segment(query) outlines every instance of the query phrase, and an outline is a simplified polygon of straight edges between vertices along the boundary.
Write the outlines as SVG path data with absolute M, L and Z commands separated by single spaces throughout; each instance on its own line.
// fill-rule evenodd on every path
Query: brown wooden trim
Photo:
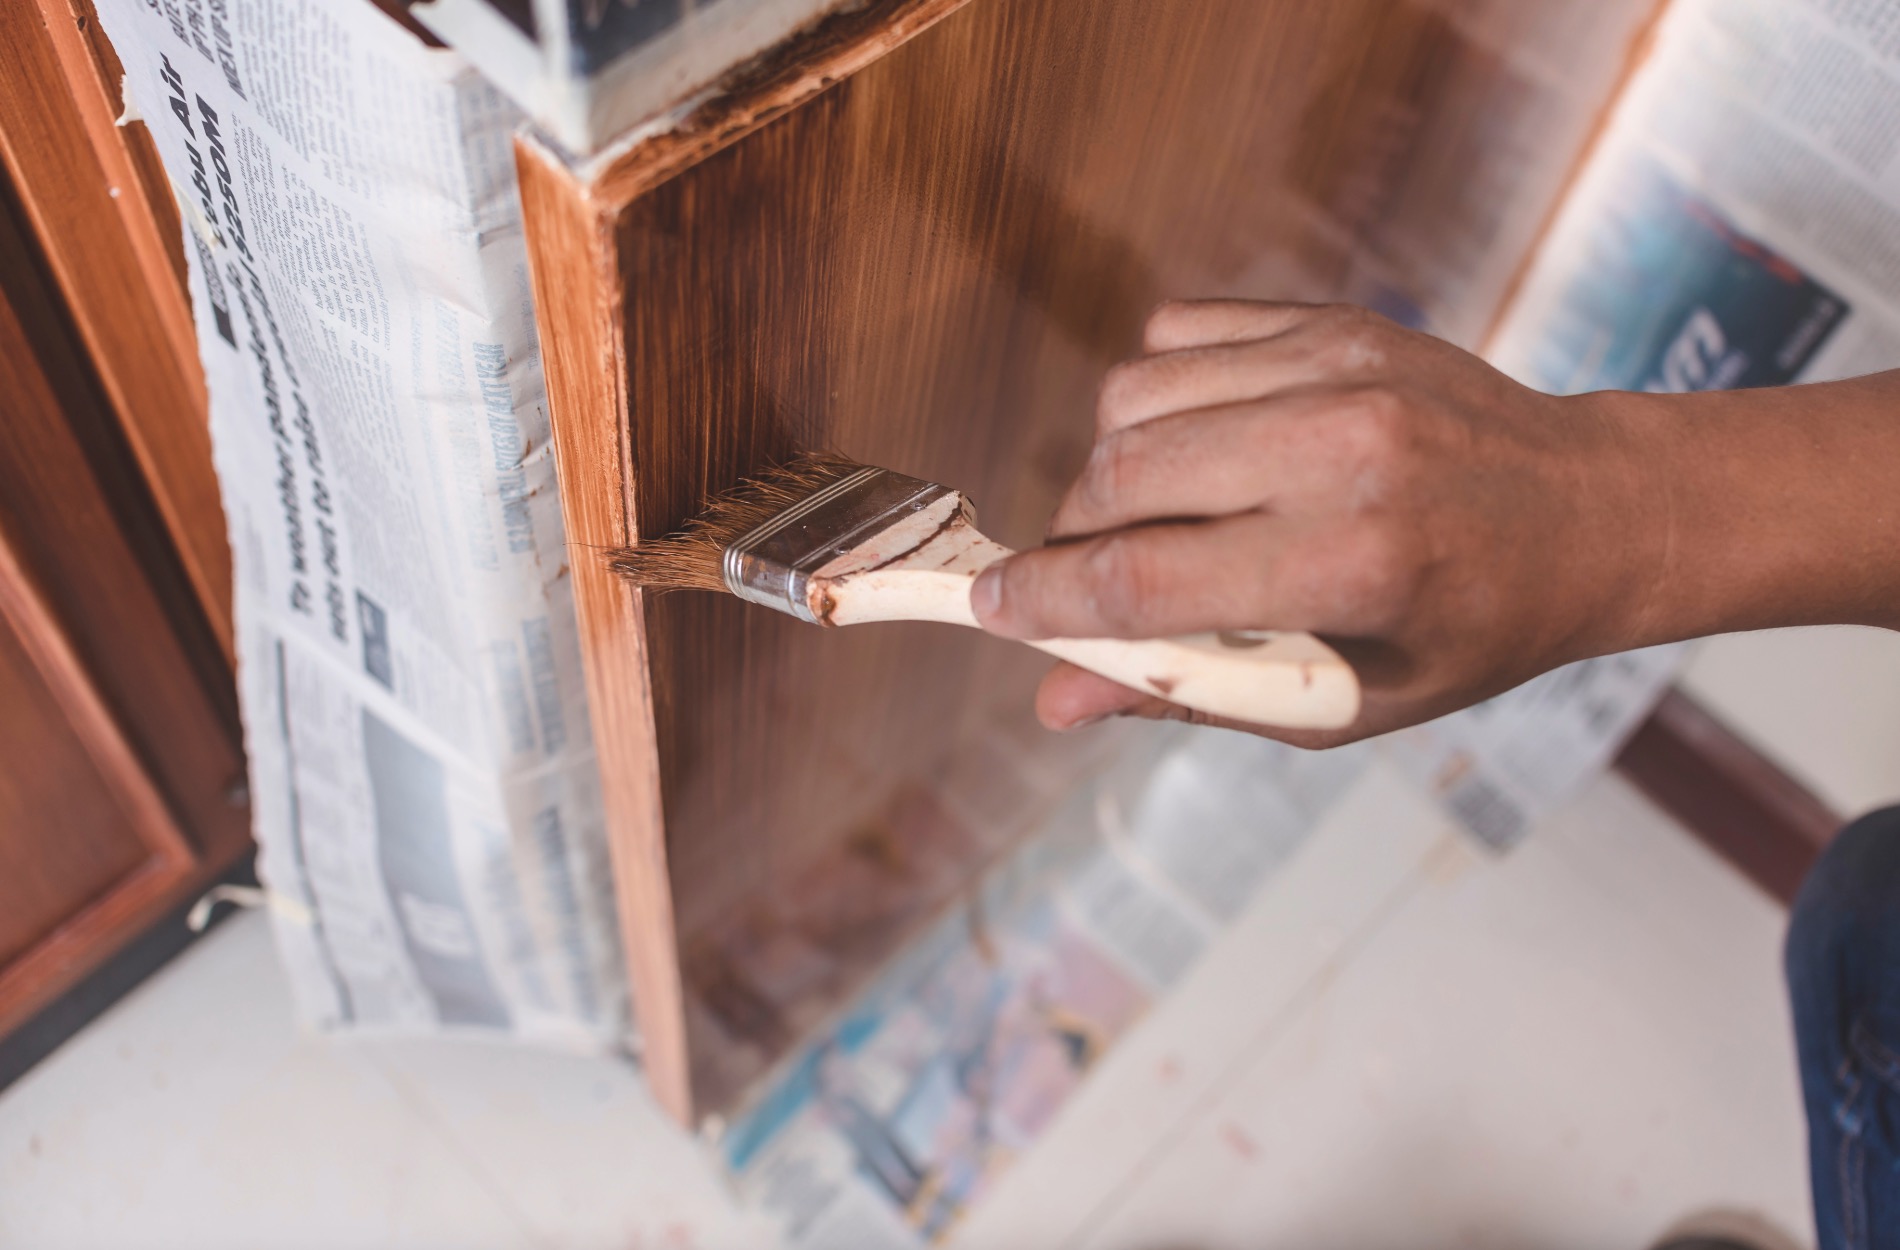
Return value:
M 1771 895 L 1785 903 L 1791 902 L 1812 864 L 1843 823 L 1843 818 L 1788 774 L 1679 690 L 1671 690 L 1626 744 L 1614 763 L 1619 770 L 1651 799 Z
M 258 886 L 252 855 L 246 854 L 240 861 L 215 876 L 201 879 L 199 887 L 114 953 L 15 1027 L 0 1032 L 0 1091 L 18 1079 L 189 946 L 242 909 L 229 906 L 214 908 L 204 931 L 192 931 L 187 920 L 199 894 L 217 884 Z
M 741 70 L 675 127 L 576 167 L 552 145 L 529 136 L 517 143 L 517 161 L 568 540 L 595 742 L 601 745 L 603 800 L 625 951 L 646 1072 L 658 1102 L 684 1125 L 694 1116 L 682 974 L 666 842 L 643 601 L 591 553 L 627 545 L 637 537 L 624 344 L 623 290 L 614 235 L 623 212 L 638 196 L 745 137 L 926 29 L 969 0 L 883 0 L 825 22 Z
M 6 48 L 6 72 L 0 75 L 0 152 L 37 240 L 182 561 L 196 596 L 229 663 L 232 651 L 230 554 L 211 456 L 207 399 L 188 298 L 179 280 L 176 218 L 165 184 L 152 185 L 156 161 L 141 125 L 118 126 L 120 82 L 99 35 L 89 0 L 18 0 L 0 6 L 0 45 Z
M 620 333 L 622 289 L 611 244 L 612 217 L 598 214 L 579 183 L 537 149 L 519 144 L 517 159 L 543 359 L 567 538 L 594 739 L 600 745 L 602 795 L 622 938 L 647 1076 L 659 1104 L 684 1125 L 692 1119 L 684 1002 L 673 909 L 642 601 L 638 592 L 619 580 L 597 553 L 627 545 L 634 539 L 626 430 L 627 395 Z
M 205 612 L 130 442 L 107 396 L 12 181 L 0 169 L 0 407 L 8 418 L 0 443 L 0 511 L 12 515 L 14 547 L 93 678 L 143 754 L 167 761 L 154 769 L 163 790 L 183 757 L 170 742 L 209 742 L 196 733 L 202 700 L 219 722 L 219 752 L 242 768 L 242 735 L 233 667 Z M 140 706 L 140 692 L 190 701 L 155 715 Z M 180 812 L 183 825 L 194 837 L 209 830 L 186 801 Z M 132 620 L 165 622 L 157 634 L 127 632 Z
M 243 765 L 231 669 L 218 650 L 139 468 L 33 234 L 9 177 L 0 172 L 0 625 L 53 701 L 48 710 L 74 734 L 90 765 L 82 784 L 102 787 L 139 849 L 98 893 L 81 898 L 0 973 L 0 1034 L 26 1019 L 100 965 L 249 850 L 248 819 L 240 788 Z M 32 828 L 11 831 L 30 840 Z
M 139 934 L 164 905 L 177 899 L 193 868 L 155 858 L 144 861 L 103 895 L 38 942 L 25 955 L 9 964 L 0 976 L 0 1036 L 5 1036 L 46 1006 L 110 955 Z

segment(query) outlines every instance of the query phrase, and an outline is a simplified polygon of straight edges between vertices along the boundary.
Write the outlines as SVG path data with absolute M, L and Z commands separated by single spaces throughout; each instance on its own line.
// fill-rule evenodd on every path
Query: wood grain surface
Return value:
M 742 475 L 798 449 L 825 448 L 964 490 L 997 540 L 1029 546 L 1088 450 L 1101 371 L 1134 349 L 1145 312 L 1164 296 L 1354 299 L 1472 342 L 1484 329 L 1600 109 L 1647 3 L 1429 7 L 1396 1 L 898 0 L 871 6 L 753 68 L 681 126 L 582 168 L 530 140 L 519 154 L 550 396 L 635 997 L 656 1090 L 675 1115 L 728 1106 L 1025 828 L 1066 777 L 1090 766 L 1089 735 L 1047 736 L 1029 724 L 1029 693 L 1046 662 L 1026 649 L 934 625 L 868 625 L 826 632 L 721 596 L 687 593 L 643 602 L 598 569 L 599 549 L 672 529 Z
M 6 178 L 0 176 L 0 1034 L 73 984 L 248 850 L 249 834 L 240 733 L 230 670 L 211 635 L 131 450 Z
M 0 45 L 5 47 L 5 71 L 0 73 L 0 154 L 114 415 L 149 485 L 149 491 L 192 593 L 229 665 L 231 654 L 231 556 L 211 458 L 208 404 L 185 285 L 180 225 L 172 194 L 142 122 L 119 126 L 121 69 L 96 20 L 90 0 L 16 0 L 0 6 Z
M 659 1103 L 683 1123 L 690 1118 L 687 1047 L 652 709 L 642 598 L 612 575 L 604 554 L 634 540 L 626 501 L 633 477 L 624 419 L 552 422 L 583 658 L 611 847 L 617 908 L 641 1041 L 643 1063 Z M 528 221 L 538 328 L 551 412 L 626 413 L 622 288 L 607 226 L 575 181 L 539 154 L 524 151 L 518 161 L 524 216 Z

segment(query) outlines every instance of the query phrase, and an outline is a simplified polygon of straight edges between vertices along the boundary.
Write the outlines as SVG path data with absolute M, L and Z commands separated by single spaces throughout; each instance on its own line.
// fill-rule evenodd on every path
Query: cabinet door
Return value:
M 120 426 L 110 411 L 7 180 L 0 178 L 0 1038 L 69 988 L 242 855 L 249 841 L 242 759 L 230 670 Z
M 125 922 L 187 886 L 195 860 L 192 849 L 82 669 L 5 536 L 0 536 L 0 773 L 0 1022 L 19 1018 L 71 982 Z
M 675 126 L 582 166 L 529 139 L 519 151 L 524 204 L 594 718 L 638 1014 L 655 1089 L 677 1115 L 729 1102 L 1037 818 L 1050 781 L 1087 764 L 1088 736 L 1043 735 L 1028 718 L 1043 659 L 1025 649 L 943 626 L 889 625 L 823 631 L 718 595 L 647 599 L 612 581 L 600 550 L 675 528 L 715 492 L 793 449 L 823 447 L 966 491 L 997 540 L 1031 544 L 1092 443 L 1094 397 L 1104 369 L 1136 348 L 1143 316 L 1161 298 L 1226 296 L 1366 302 L 1474 345 L 1481 337 L 1611 91 L 1649 0 L 1544 0 L 1498 7 L 1371 0 L 882 0 L 837 17 L 748 71 Z
M 187 585 L 229 660 L 231 652 L 231 561 L 211 457 L 205 388 L 184 280 L 183 234 L 173 194 L 144 124 L 117 124 L 126 111 L 120 96 L 123 71 L 93 12 L 92 0 L 16 0 L 0 6 L 0 46 L 6 47 L 6 73 L 0 76 L 0 158 L 17 187 L 22 220 L 55 286 L 105 402 L 110 405 Z

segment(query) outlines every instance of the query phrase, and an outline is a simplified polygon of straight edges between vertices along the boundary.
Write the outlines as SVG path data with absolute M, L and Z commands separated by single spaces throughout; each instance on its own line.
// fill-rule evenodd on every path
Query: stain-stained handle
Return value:
M 1358 715 L 1361 689 L 1355 673 L 1336 652 L 1308 633 L 1293 632 L 1230 632 L 1154 640 L 1054 639 L 1028 644 L 1124 685 L 1215 716 L 1282 728 L 1326 729 L 1347 727 Z M 896 620 L 928 620 L 977 627 L 968 596 L 976 574 L 1012 552 L 976 531 L 960 498 L 952 496 L 820 569 L 809 582 L 812 615 L 826 626 Z
M 1360 688 L 1354 671 L 1329 647 L 1309 634 L 1297 632 L 1258 633 L 1222 632 L 1156 640 L 1058 639 L 1034 641 L 1031 646 L 1129 687 L 1214 716 L 1283 728 L 1334 729 L 1350 725 L 1359 712 Z

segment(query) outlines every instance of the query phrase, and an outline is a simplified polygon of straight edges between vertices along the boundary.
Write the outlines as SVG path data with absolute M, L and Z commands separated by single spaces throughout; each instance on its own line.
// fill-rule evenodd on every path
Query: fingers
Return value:
M 1372 315 L 1356 310 L 1269 306 L 1294 310 L 1281 318 L 1262 320 L 1262 326 L 1286 322 L 1280 330 L 1265 337 L 1195 344 L 1147 355 L 1113 367 L 1104 378 L 1097 405 L 1098 432 L 1105 434 L 1168 414 L 1247 401 L 1291 388 L 1322 381 L 1334 383 L 1366 380 L 1383 368 L 1396 328 Z
M 1167 416 L 1101 436 L 1077 481 L 1069 489 L 1047 528 L 1051 538 L 1072 537 L 1150 521 L 1213 517 L 1259 509 L 1284 515 L 1340 509 L 1370 502 L 1385 478 L 1395 475 L 1393 398 L 1367 388 L 1355 391 L 1306 391 L 1246 403 Z
M 1285 440 L 1287 424 L 1270 402 L 1237 405 L 1164 417 L 1100 437 L 1079 477 L 1068 491 L 1047 527 L 1050 538 L 1090 534 L 1143 521 L 1211 517 L 1253 510 L 1270 502 L 1276 493 L 1277 444 Z
M 988 568 L 971 589 L 971 607 L 985 630 L 1012 638 L 1150 638 L 1221 629 L 1301 629 L 1354 636 L 1377 635 L 1390 626 L 1409 602 L 1426 555 L 1406 534 L 1373 523 L 1312 527 L 1255 512 L 1205 521 L 1153 525 L 1021 553 Z
M 1111 716 L 1129 714 L 1153 697 L 1062 661 L 1043 678 L 1036 695 L 1035 707 L 1038 718 L 1045 727 L 1060 731 L 1083 727 Z
M 1267 303 L 1243 300 L 1166 301 L 1151 313 L 1144 327 L 1143 350 L 1149 353 L 1171 352 L 1186 348 L 1272 337 L 1315 315 L 1322 306 L 1291 303 Z

